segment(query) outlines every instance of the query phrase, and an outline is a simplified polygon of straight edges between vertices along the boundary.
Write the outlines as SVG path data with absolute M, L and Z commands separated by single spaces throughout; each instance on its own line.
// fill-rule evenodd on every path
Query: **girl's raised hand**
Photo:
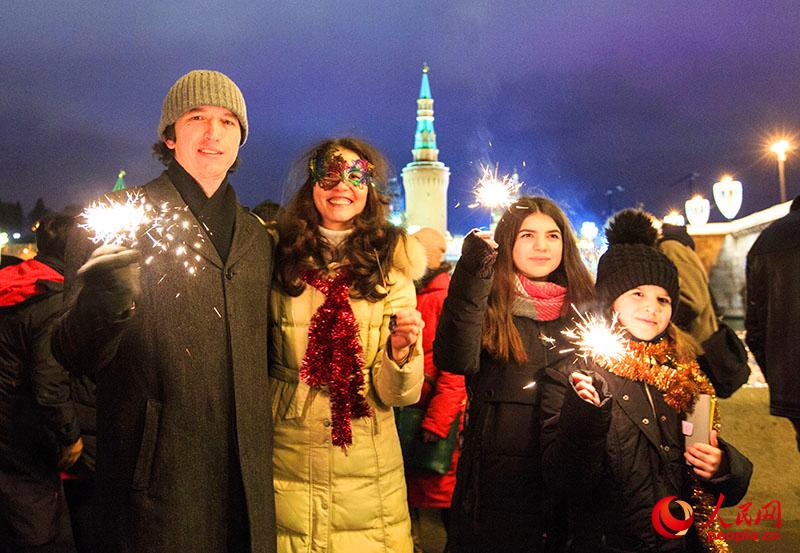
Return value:
M 473 230 L 474 234 L 486 242 L 492 249 L 496 250 L 499 246 L 497 242 L 493 239 L 493 235 L 491 231 Z
M 417 341 L 420 337 L 425 324 L 421 316 L 420 312 L 415 309 L 400 309 L 393 316 L 390 326 L 390 341 L 392 357 L 395 361 L 401 361 L 407 358 L 409 354 L 409 350 Z
M 571 382 L 579 396 L 584 400 L 597 406 L 601 405 L 599 395 L 592 383 L 592 377 L 583 373 L 577 371 L 570 374 L 570 378 Z
M 695 443 L 689 446 L 684 453 L 685 460 L 692 466 L 695 473 L 699 476 L 705 479 L 710 479 L 715 476 L 719 469 L 722 462 L 722 450 L 718 448 L 717 431 L 713 429 L 710 436 L 710 444 L 700 443 Z

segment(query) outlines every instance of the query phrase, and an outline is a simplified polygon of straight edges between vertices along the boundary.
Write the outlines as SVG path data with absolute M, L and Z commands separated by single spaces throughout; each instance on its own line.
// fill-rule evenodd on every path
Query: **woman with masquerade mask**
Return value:
M 557 344 L 572 304 L 582 304 L 593 299 L 591 277 L 581 261 L 573 232 L 564 213 L 550 200 L 540 197 L 522 197 L 508 208 L 498 223 L 493 239 L 474 232 L 465 238 L 438 324 L 434 348 L 434 363 L 440 369 L 466 375 L 469 402 L 462 450 L 450 515 L 447 551 L 482 553 L 492 551 L 515 553 L 555 550 L 555 536 L 547 517 L 556 511 L 548 503 L 543 490 L 539 446 L 539 395 L 537 382 L 546 367 L 570 362 Z
M 323 141 L 309 151 L 298 165 L 302 184 L 290 200 L 276 227 L 279 235 L 271 309 L 270 373 L 274 427 L 274 474 L 278 551 L 352 551 L 362 553 L 381 551 L 412 552 L 412 545 L 402 458 L 392 407 L 413 404 L 418 400 L 423 380 L 422 321 L 416 308 L 414 281 L 425 271 L 425 254 L 422 246 L 386 221 L 385 203 L 376 186 L 385 183 L 386 163 L 378 150 L 354 137 Z

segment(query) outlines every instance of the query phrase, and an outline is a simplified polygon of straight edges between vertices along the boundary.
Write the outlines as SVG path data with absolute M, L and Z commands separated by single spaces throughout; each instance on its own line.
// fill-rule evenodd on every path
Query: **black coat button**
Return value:
M 229 280 L 231 280 L 235 274 L 235 272 L 232 268 L 228 268 L 225 273 L 225 277 Z

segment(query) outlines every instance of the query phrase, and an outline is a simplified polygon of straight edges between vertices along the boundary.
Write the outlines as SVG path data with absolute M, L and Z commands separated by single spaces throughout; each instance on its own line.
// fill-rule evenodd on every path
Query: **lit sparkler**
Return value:
M 81 214 L 86 221 L 80 225 L 92 234 L 91 239 L 95 244 L 137 246 L 142 236 L 149 237 L 153 255 L 147 255 L 144 262 L 148 266 L 155 260 L 155 255 L 173 254 L 191 276 L 198 273 L 198 264 L 202 258 L 198 255 L 191 256 L 188 250 L 187 242 L 192 243 L 194 249 L 199 249 L 205 240 L 203 236 L 186 217 L 187 206 L 173 207 L 166 203 L 156 207 L 147 203 L 142 193 L 127 193 L 126 200 L 122 202 L 108 198 L 95 202 Z
M 475 202 L 468 207 L 472 208 L 480 206 L 491 210 L 508 208 L 514 201 L 523 183 L 519 181 L 517 176 L 508 174 L 500 175 L 498 166 L 492 167 L 481 165 L 483 174 L 477 182 L 474 188 Z
M 137 242 L 137 233 L 142 226 L 147 225 L 151 222 L 149 215 L 151 208 L 146 203 L 142 195 L 138 193 L 128 193 L 125 202 L 120 202 L 109 198 L 97 201 L 83 211 L 82 215 L 85 221 L 81 226 L 92 234 L 91 239 L 95 244 L 114 245 L 120 245 L 124 244 L 133 245 Z
M 582 314 L 573 306 L 574 310 L 578 313 L 580 319 L 573 328 L 561 332 L 575 347 L 559 351 L 563 353 L 576 350 L 579 357 L 590 358 L 602 365 L 612 364 L 621 361 L 627 353 L 626 343 L 627 339 L 625 335 L 624 327 L 619 326 L 616 314 L 614 314 L 610 324 L 602 317 L 592 314 Z

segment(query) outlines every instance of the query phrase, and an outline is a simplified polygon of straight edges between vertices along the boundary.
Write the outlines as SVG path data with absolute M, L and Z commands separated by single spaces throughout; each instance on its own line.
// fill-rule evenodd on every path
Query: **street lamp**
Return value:
M 595 241 L 599 233 L 597 225 L 594 222 L 588 221 L 582 223 L 580 230 L 580 238 L 578 241 L 578 247 L 584 262 L 591 271 L 596 272 L 597 264 L 599 257 L 599 252 Z
M 710 216 L 710 202 L 699 195 L 695 195 L 689 200 L 685 201 L 685 210 L 686 216 L 690 224 L 697 226 L 704 225 L 707 223 Z
M 772 144 L 770 148 L 771 151 L 776 154 L 778 162 L 778 166 L 780 190 L 780 199 L 781 203 L 786 202 L 785 165 L 787 151 L 791 150 L 791 145 L 789 141 L 785 139 L 781 139 Z
M 673 210 L 668 213 L 663 219 L 663 223 L 675 226 L 685 226 L 685 220 L 683 216 L 677 210 Z
M 713 194 L 715 202 L 721 213 L 728 219 L 733 219 L 741 208 L 743 191 L 742 184 L 740 181 L 735 181 L 730 175 L 726 175 L 713 185 Z
M 8 244 L 9 240 L 8 235 L 6 232 L 0 232 L 0 259 L 2 255 L 2 250 L 5 245 Z
M 588 221 L 582 223 L 580 230 L 580 234 L 581 238 L 585 239 L 591 242 L 593 242 L 598 235 L 599 234 L 599 230 L 597 226 L 594 222 Z

